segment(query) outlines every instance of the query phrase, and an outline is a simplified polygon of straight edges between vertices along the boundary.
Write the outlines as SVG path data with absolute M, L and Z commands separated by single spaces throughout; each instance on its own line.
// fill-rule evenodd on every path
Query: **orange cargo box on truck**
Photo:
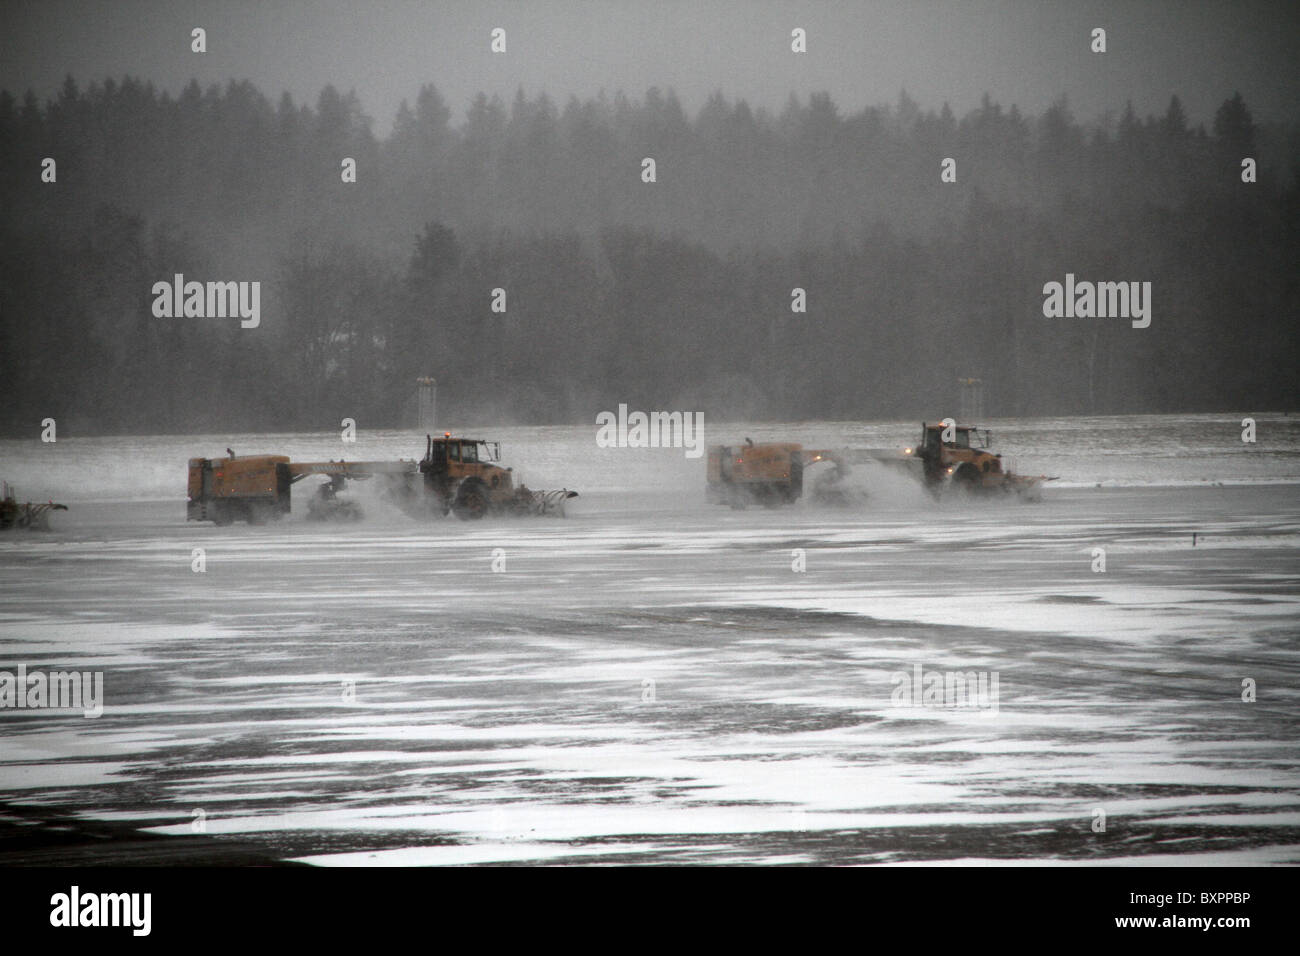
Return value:
M 706 497 L 710 503 L 728 504 L 739 509 L 752 501 L 770 506 L 794 502 L 802 492 L 804 453 L 800 443 L 776 442 L 755 444 L 747 440 L 745 445 L 729 446 L 710 446 L 708 450 Z
M 289 456 L 257 455 L 216 459 L 193 458 L 189 460 L 187 520 L 210 520 L 219 525 L 229 524 L 239 519 L 258 524 L 289 512 L 291 505 L 291 487 L 293 479 L 289 466 Z

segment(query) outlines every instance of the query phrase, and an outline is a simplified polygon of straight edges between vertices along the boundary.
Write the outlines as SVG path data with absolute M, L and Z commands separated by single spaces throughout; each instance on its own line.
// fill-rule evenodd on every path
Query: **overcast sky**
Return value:
M 377 134 L 387 135 L 398 104 L 426 82 L 436 83 L 458 120 L 475 93 L 547 92 L 558 101 L 620 90 L 638 98 L 651 86 L 674 89 L 692 115 L 713 90 L 778 111 L 790 94 L 828 90 L 844 113 L 895 100 L 903 88 L 927 110 L 948 101 L 959 115 L 976 105 L 982 93 L 1035 114 L 1064 92 L 1079 119 L 1087 122 L 1131 99 L 1140 114 L 1162 113 L 1172 93 L 1179 93 L 1192 122 L 1210 124 L 1216 107 L 1238 89 L 1258 119 L 1296 120 L 1300 2 L 1161 0 L 885 0 L 777 2 L 773 0 L 642 0 L 494 2 L 360 0 L 356 2 L 148 0 L 0 2 L 0 85 L 20 96 L 30 86 L 44 101 L 70 72 L 80 83 L 131 74 L 175 93 L 194 76 L 203 84 L 249 78 L 274 102 L 284 90 L 313 104 L 324 84 L 356 90 Z M 491 54 L 488 35 L 495 26 L 507 30 L 508 53 Z M 190 52 L 190 31 L 198 25 L 207 30 L 208 53 Z M 790 30 L 807 29 L 808 54 L 790 53 Z M 1108 53 L 1090 53 L 1090 30 L 1107 29 Z

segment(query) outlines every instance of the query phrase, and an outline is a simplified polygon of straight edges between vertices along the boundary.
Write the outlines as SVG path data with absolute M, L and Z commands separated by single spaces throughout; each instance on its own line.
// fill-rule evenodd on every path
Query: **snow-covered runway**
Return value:
M 0 817 L 8 807 L 257 844 L 274 857 L 330 864 L 557 862 L 948 862 L 1032 860 L 1219 863 L 1300 862 L 1300 561 L 1300 500 L 1291 484 L 1056 490 L 1037 505 L 949 503 L 930 509 L 902 496 L 861 511 L 712 509 L 671 491 L 630 498 L 597 488 L 565 520 L 412 523 L 386 513 L 352 526 L 323 526 L 299 520 L 259 528 L 185 525 L 176 502 L 83 502 L 53 534 L 0 541 L 0 666 L 104 672 L 104 714 L 96 719 L 36 710 L 0 710 Z M 998 676 L 995 706 L 934 706 L 898 700 L 901 677 L 921 673 Z

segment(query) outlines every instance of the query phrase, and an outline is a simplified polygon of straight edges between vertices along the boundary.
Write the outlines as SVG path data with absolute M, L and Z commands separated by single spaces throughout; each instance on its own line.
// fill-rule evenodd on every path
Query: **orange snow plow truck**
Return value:
M 260 524 L 291 513 L 291 485 L 310 475 L 323 475 L 329 478 L 308 506 L 313 517 L 360 517 L 347 502 L 337 499 L 337 492 L 344 488 L 348 479 L 360 480 L 379 474 L 396 476 L 415 475 L 418 470 L 415 461 L 377 462 L 292 462 L 288 456 L 278 455 L 231 456 L 218 459 L 195 458 L 189 460 L 187 520 L 209 520 L 218 525 L 227 525 L 237 520 Z
M 316 474 L 327 479 L 308 501 L 307 517 L 322 520 L 352 520 L 362 517 L 358 501 L 344 494 L 350 482 L 378 478 L 385 499 L 415 517 L 453 513 L 460 519 L 477 519 L 489 514 L 563 515 L 565 502 L 578 494 L 570 490 L 536 491 L 514 484 L 512 469 L 500 466 L 498 442 L 456 437 L 447 432 L 439 439 L 428 435 L 424 460 L 294 462 L 284 455 L 237 456 L 230 452 L 226 458 L 189 460 L 187 519 L 226 525 L 240 519 L 256 525 L 291 513 L 291 487 L 302 479 Z
M 991 451 L 993 440 L 990 430 L 968 425 L 957 425 L 951 418 L 937 423 L 923 423 L 920 442 L 915 449 L 909 447 L 904 454 L 921 462 L 926 486 L 935 492 L 951 489 L 983 494 L 1002 493 L 1013 494 L 1024 500 L 1037 500 L 1041 495 L 1041 483 L 1057 479 L 1046 476 L 1027 476 L 1015 474 L 1004 463 L 1002 455 Z
M 738 510 L 753 504 L 774 507 L 793 503 L 803 495 L 805 471 L 813 465 L 825 461 L 834 466 L 826 481 L 818 482 L 822 487 L 838 482 L 848 470 L 848 465 L 839 454 L 829 451 L 804 449 L 801 443 L 782 442 L 756 443 L 746 438 L 746 444 L 735 446 L 714 445 L 708 448 L 706 496 L 709 503 L 726 504 Z

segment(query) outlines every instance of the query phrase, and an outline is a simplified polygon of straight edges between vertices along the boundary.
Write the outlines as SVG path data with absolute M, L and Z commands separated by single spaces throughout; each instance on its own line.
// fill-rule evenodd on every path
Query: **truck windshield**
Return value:
M 960 448 L 971 448 L 970 432 L 966 430 L 954 430 L 952 441 L 944 441 L 944 430 L 941 426 L 928 430 L 926 437 L 928 444 L 932 443 L 936 446 L 942 444 Z

